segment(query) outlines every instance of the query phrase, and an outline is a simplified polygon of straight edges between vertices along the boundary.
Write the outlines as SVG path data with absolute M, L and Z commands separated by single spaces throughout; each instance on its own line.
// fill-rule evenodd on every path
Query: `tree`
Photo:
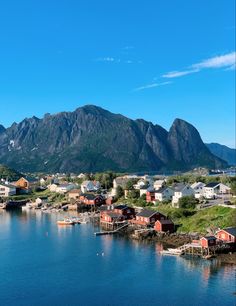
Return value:
M 133 190 L 134 189 L 133 185 L 135 184 L 137 180 L 133 179 L 131 179 L 127 181 L 125 185 L 125 189 L 128 190 Z
M 198 204 L 198 200 L 193 196 L 185 196 L 179 199 L 179 208 L 188 209 L 193 209 L 197 206 L 195 205 Z
M 139 197 L 139 191 L 137 190 L 132 189 L 134 190 L 129 190 L 127 197 L 129 199 L 138 199 Z
M 117 199 L 118 199 L 124 196 L 124 191 L 122 187 L 120 186 L 119 185 L 116 189 L 116 195 Z

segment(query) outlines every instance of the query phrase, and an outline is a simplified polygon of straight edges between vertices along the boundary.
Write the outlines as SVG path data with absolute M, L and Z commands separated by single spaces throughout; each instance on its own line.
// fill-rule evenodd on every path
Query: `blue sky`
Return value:
M 235 13 L 234 0 L 203 0 L 193 1 L 181 0 L 177 1 L 169 0 L 121 0 L 117 1 L 105 0 L 8 0 L 0 3 L 0 100 L 1 106 L 0 123 L 7 127 L 13 123 L 34 115 L 41 117 L 46 113 L 55 113 L 61 111 L 71 111 L 80 106 L 87 104 L 95 104 L 116 113 L 121 113 L 131 118 L 142 118 L 161 125 L 168 129 L 176 117 L 184 119 L 194 125 L 199 131 L 205 142 L 218 142 L 235 148 Z

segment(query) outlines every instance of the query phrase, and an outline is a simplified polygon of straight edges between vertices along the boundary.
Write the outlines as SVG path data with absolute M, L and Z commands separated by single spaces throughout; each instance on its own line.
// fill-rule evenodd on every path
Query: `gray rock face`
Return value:
M 236 149 L 230 148 L 224 145 L 223 145 L 216 143 L 211 143 L 209 144 L 205 144 L 207 147 L 211 152 L 211 153 L 220 158 L 224 160 L 230 165 L 235 166 L 236 164 Z
M 6 129 L 0 125 L 0 162 L 4 163 L 21 171 L 71 171 L 75 172 L 86 171 L 102 171 L 106 170 L 123 171 L 153 171 L 179 169 L 190 169 L 195 166 L 218 167 L 227 164 L 213 155 L 206 147 L 202 141 L 198 132 L 193 126 L 182 120 L 176 118 L 169 132 L 160 126 L 141 120 L 132 120 L 118 114 L 114 114 L 94 105 L 88 105 L 77 109 L 73 112 L 64 112 L 53 115 L 46 114 L 43 119 L 33 118 L 25 119 L 18 124 L 14 123 L 10 128 Z

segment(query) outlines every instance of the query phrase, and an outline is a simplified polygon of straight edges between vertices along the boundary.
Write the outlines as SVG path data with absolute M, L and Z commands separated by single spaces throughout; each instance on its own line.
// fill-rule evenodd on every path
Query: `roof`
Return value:
M 122 215 L 117 213 L 111 212 L 106 212 L 106 215 L 108 215 L 113 218 L 117 218 L 122 217 Z
M 236 227 L 227 227 L 229 228 L 221 229 L 224 231 L 230 234 L 231 235 L 236 236 Z
M 164 184 L 165 182 L 165 180 L 164 180 L 158 179 L 160 180 L 156 180 L 155 179 L 154 184 Z
M 16 186 L 11 184 L 0 183 L 0 186 L 2 186 L 10 188 L 16 188 Z
M 196 188 L 200 186 L 204 186 L 207 185 L 201 182 L 197 182 L 193 183 L 190 187 L 193 189 Z
M 72 189 L 74 190 L 70 190 L 69 193 L 80 193 L 80 190 L 78 189 Z
M 167 219 L 165 220 L 158 220 L 155 222 L 160 222 L 162 224 L 174 224 L 171 220 Z
M 122 210 L 128 208 L 128 206 L 126 205 L 120 204 L 122 205 L 118 205 L 113 208 L 116 209 Z
M 216 237 L 214 236 L 205 236 L 200 239 L 203 239 L 210 240 L 214 239 L 215 241 Z
M 167 189 L 171 189 L 168 187 L 163 187 L 159 189 L 155 192 L 158 193 L 162 193 Z
M 158 212 L 152 211 L 154 210 L 143 209 L 141 212 L 136 215 L 136 216 L 149 217 L 150 217 L 157 213 Z
M 181 183 L 177 183 L 173 186 L 174 190 L 174 191 L 179 192 L 181 191 L 188 186 L 188 185 Z
M 209 183 L 204 187 L 214 188 L 216 187 L 221 183 L 217 182 L 211 182 L 213 183 Z
M 72 184 L 66 183 L 64 184 L 62 184 L 58 185 L 58 188 L 66 188 L 70 186 L 74 186 Z
M 89 200 L 93 200 L 98 197 L 101 197 L 101 195 L 98 195 L 85 193 L 80 195 L 83 196 Z

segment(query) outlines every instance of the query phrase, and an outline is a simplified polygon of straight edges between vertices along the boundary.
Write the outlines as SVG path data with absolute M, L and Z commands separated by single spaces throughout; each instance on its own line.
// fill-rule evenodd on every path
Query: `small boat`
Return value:
M 160 252 L 162 255 L 173 255 L 178 256 L 183 255 L 184 252 L 182 250 L 178 249 L 169 248 L 166 250 L 164 250 Z
M 64 219 L 62 220 L 58 220 L 57 223 L 59 225 L 73 225 L 76 223 L 70 219 Z
M 88 224 L 90 222 L 87 220 L 81 220 L 80 223 L 83 224 Z
M 81 219 L 77 217 L 72 217 L 71 220 L 72 221 L 76 224 L 80 224 L 81 223 Z

